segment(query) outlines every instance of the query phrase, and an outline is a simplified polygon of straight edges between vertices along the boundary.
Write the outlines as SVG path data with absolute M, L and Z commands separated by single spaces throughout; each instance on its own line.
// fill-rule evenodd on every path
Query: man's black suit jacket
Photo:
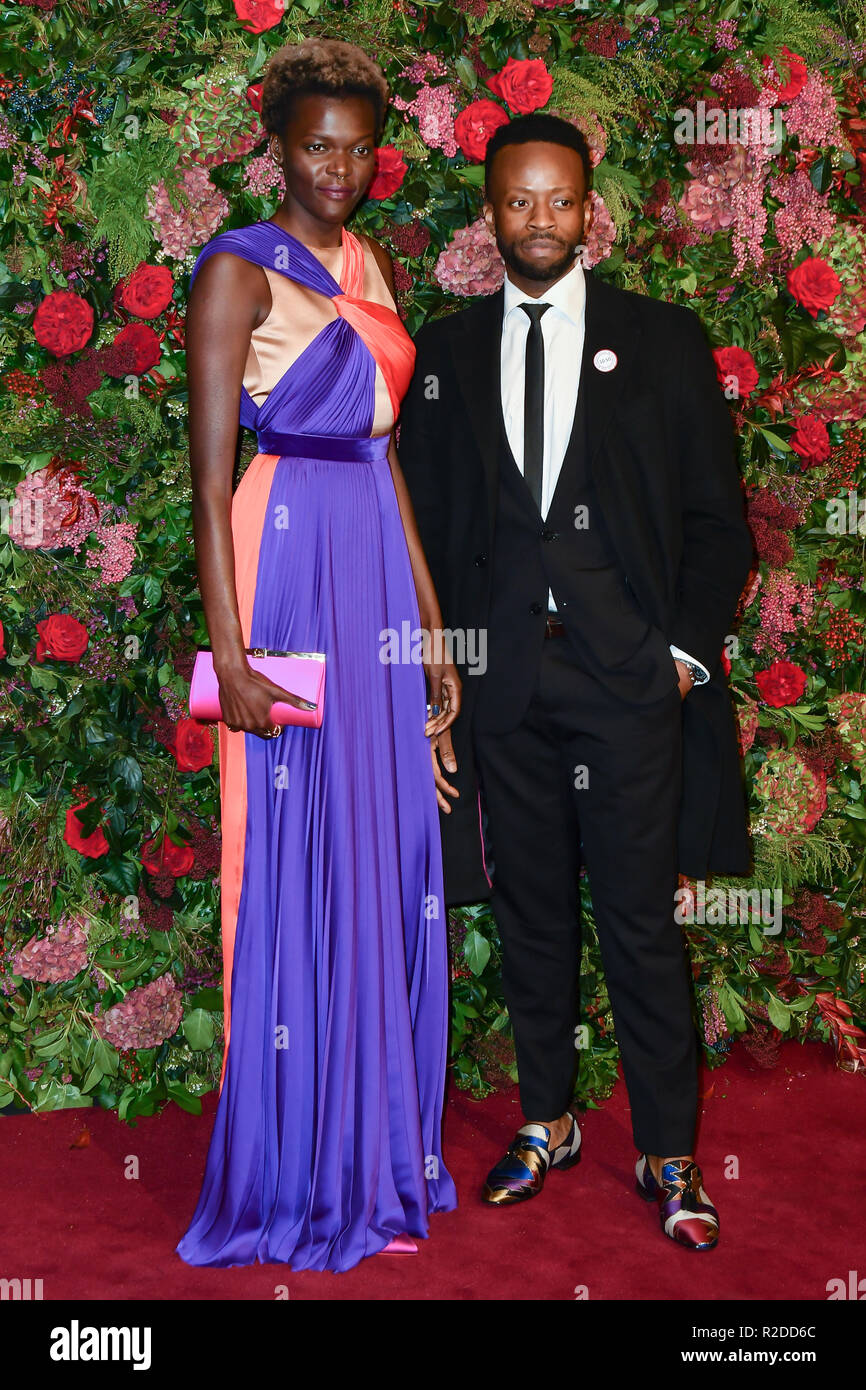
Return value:
M 712 680 L 693 689 L 683 700 L 683 787 L 679 831 L 679 871 L 697 879 L 712 873 L 747 873 L 750 863 L 745 800 L 731 701 L 719 659 L 753 555 L 735 458 L 735 433 L 700 320 L 691 309 L 622 290 L 586 271 L 585 332 L 579 392 L 584 393 L 590 469 L 603 517 L 636 602 L 669 641 L 704 663 Z M 488 620 L 500 449 L 504 431 L 499 388 L 503 290 L 422 326 L 416 336 L 416 368 L 400 414 L 399 455 L 447 629 L 485 629 Z M 477 783 L 471 747 L 471 722 L 479 676 L 457 663 L 463 683 L 463 708 L 452 730 L 459 772 L 450 778 L 461 790 L 450 814 L 441 813 L 447 903 L 482 901 L 490 891 L 482 860 Z M 561 477 L 544 525 L 556 527 L 559 541 L 546 552 L 554 595 L 567 628 L 580 624 L 579 604 L 574 601 L 578 533 L 566 475 Z M 599 371 L 592 360 L 600 349 L 612 349 L 618 360 L 613 370 Z M 521 679 L 528 654 L 515 650 L 515 679 Z

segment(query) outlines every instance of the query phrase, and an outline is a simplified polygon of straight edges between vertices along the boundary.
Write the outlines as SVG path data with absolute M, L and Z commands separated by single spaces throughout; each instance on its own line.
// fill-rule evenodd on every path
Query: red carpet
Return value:
M 201 1118 L 172 1107 L 131 1129 L 103 1110 L 0 1116 L 0 1158 L 5 1189 L 2 1276 L 42 1278 L 44 1299 L 273 1299 L 276 1286 L 285 1285 L 292 1299 L 439 1300 L 571 1300 L 582 1285 L 591 1299 L 827 1299 L 827 1280 L 866 1273 L 866 1209 L 857 1196 L 858 1176 L 866 1169 L 865 1078 L 837 1072 L 829 1047 L 787 1043 L 773 1072 L 757 1068 L 738 1046 L 726 1066 L 706 1074 L 699 1151 L 708 1190 L 720 1210 L 722 1235 L 717 1250 L 698 1254 L 677 1248 L 660 1234 L 655 1208 L 645 1205 L 633 1191 L 633 1153 L 625 1089 L 620 1081 L 610 1101 L 583 1118 L 584 1158 L 574 1171 L 551 1175 L 540 1197 L 517 1209 L 488 1209 L 478 1201 L 478 1186 L 520 1122 L 516 1090 L 478 1104 L 451 1087 L 445 1130 L 445 1155 L 457 1182 L 461 1205 L 456 1212 L 432 1217 L 430 1238 L 415 1255 L 373 1257 L 348 1274 L 294 1273 L 280 1265 L 214 1270 L 188 1268 L 173 1251 L 196 1203 L 216 1097 L 206 1096 Z M 731 1155 L 739 1162 L 739 1179 L 724 1178 Z M 87 1147 L 70 1147 L 85 1126 L 92 1136 Z M 138 1179 L 123 1176 L 132 1156 L 138 1159 Z

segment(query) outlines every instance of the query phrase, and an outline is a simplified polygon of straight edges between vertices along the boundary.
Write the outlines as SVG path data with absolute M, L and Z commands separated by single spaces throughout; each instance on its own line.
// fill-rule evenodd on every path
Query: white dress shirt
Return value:
M 518 468 L 523 473 L 525 358 L 530 319 L 520 306 L 526 302 L 551 305 L 540 319 L 544 349 L 544 425 L 541 514 L 545 519 L 553 498 L 571 433 L 577 402 L 585 333 L 585 279 L 583 267 L 578 257 L 573 267 L 538 299 L 533 300 L 505 275 L 501 351 L 501 380 L 502 410 L 507 439 Z M 696 662 L 707 681 L 710 674 L 701 663 L 672 644 L 670 649 L 673 657 Z M 556 603 L 549 589 L 548 604 L 549 612 L 556 612 Z

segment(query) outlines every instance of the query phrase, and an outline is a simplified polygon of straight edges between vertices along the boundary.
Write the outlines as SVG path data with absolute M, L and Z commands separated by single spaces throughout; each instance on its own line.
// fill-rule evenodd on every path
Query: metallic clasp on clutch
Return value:
M 258 657 L 273 656 L 294 657 L 325 661 L 325 653 L 311 652 L 288 651 L 256 647 L 254 648 L 245 648 L 246 653 Z

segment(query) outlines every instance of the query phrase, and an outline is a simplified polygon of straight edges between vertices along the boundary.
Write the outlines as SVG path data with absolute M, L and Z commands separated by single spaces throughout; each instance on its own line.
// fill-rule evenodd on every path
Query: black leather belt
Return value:
M 546 621 L 545 632 L 545 638 L 560 637 L 565 635 L 565 626 L 557 616 L 552 613 L 548 613 Z

